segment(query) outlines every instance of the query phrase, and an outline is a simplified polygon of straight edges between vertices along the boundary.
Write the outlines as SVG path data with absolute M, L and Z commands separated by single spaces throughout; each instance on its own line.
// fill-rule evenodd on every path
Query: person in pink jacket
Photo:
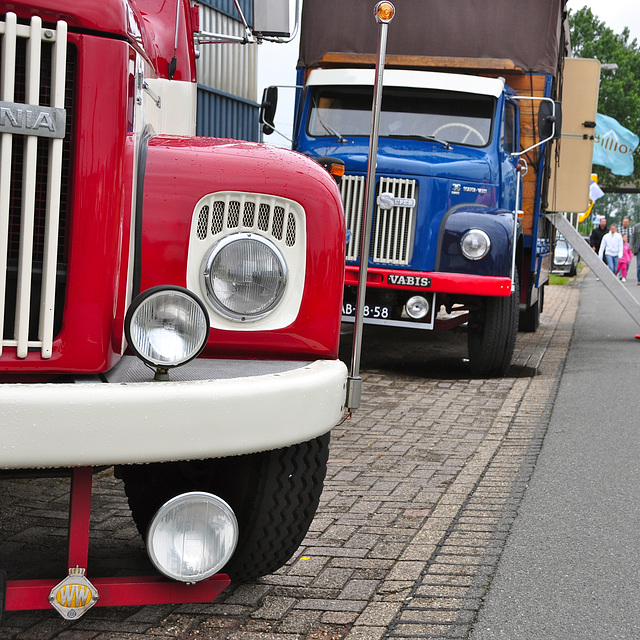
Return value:
M 622 256 L 618 262 L 617 272 L 622 282 L 626 282 L 626 278 L 628 266 L 631 261 L 633 254 L 628 241 L 627 234 L 622 236 L 623 245 Z

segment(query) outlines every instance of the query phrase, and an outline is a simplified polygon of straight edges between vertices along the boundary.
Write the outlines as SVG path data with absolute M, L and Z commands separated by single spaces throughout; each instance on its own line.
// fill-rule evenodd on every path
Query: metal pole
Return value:
M 365 197 L 360 249 L 360 261 L 359 280 L 356 303 L 351 367 L 348 379 L 346 403 L 349 410 L 357 409 L 360 405 L 362 386 L 362 380 L 360 376 L 360 366 L 363 326 L 363 318 L 367 279 L 368 262 L 370 247 L 372 209 L 374 198 L 379 128 L 388 26 L 395 14 L 395 8 L 393 4 L 385 0 L 377 3 L 374 9 L 375 18 L 380 26 L 377 53 L 368 162 L 366 182 L 367 186 Z

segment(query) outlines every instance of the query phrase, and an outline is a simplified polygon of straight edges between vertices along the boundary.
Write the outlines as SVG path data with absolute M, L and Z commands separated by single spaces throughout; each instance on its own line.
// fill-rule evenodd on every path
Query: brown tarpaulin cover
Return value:
M 561 10 L 567 0 L 392 0 L 396 10 L 396 16 L 390 24 L 388 32 L 387 54 L 415 56 L 433 56 L 510 59 L 523 70 L 555 75 L 556 71 L 562 19 Z M 328 52 L 376 54 L 379 28 L 372 13 L 377 0 L 304 0 L 302 18 L 299 66 L 312 67 Z

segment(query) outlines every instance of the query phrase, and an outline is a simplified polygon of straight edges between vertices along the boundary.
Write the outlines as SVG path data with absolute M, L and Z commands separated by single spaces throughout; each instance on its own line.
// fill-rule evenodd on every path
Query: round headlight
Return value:
M 405 307 L 407 315 L 413 319 L 419 320 L 425 317 L 429 311 L 429 302 L 422 296 L 412 296 L 406 303 Z
M 489 252 L 491 244 L 489 237 L 484 231 L 477 229 L 470 229 L 463 237 L 461 241 L 461 249 L 464 256 L 471 260 L 478 260 L 484 258 Z
M 159 571 L 170 578 L 184 582 L 197 582 L 212 576 L 226 564 L 235 550 L 238 538 L 238 523 L 231 507 L 219 497 L 205 492 L 190 492 L 173 497 L 161 507 L 152 520 L 147 533 L 147 551 L 152 562 Z
M 173 367 L 183 364 L 196 357 L 206 345 L 209 333 L 209 318 L 204 304 L 192 292 L 180 287 L 165 286 L 152 288 L 143 292 L 132 301 L 125 320 L 125 334 L 130 347 L 144 362 L 153 366 Z
M 274 244 L 267 239 L 250 233 L 238 233 L 226 237 L 216 244 L 205 257 L 203 268 L 204 289 L 208 299 L 216 310 L 230 319 L 241 321 L 257 320 L 274 310 L 284 295 L 287 281 L 287 271 L 283 256 Z

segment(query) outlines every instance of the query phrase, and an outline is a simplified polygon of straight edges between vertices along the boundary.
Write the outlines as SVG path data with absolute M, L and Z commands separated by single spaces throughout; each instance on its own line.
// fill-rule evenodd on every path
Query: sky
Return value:
M 278 108 L 275 121 L 277 130 L 291 136 L 293 105 L 293 89 L 284 87 L 295 85 L 296 77 L 295 69 L 298 55 L 298 40 L 288 44 L 263 43 L 259 49 L 258 80 L 258 99 L 260 101 L 264 87 L 271 85 L 279 86 Z M 569 0 L 567 5 L 573 12 L 585 6 L 589 6 L 596 17 L 617 33 L 621 32 L 625 26 L 629 27 L 632 39 L 636 38 L 640 45 L 640 0 Z M 288 140 L 277 132 L 269 136 L 265 136 L 265 142 L 281 146 L 289 146 Z
M 603 22 L 615 32 L 619 33 L 623 30 L 625 26 L 629 27 L 632 38 L 636 38 L 640 44 L 640 2 L 637 0 L 569 0 L 567 4 L 568 8 L 572 11 L 576 11 L 585 6 L 589 7 L 594 15 L 602 22 Z

